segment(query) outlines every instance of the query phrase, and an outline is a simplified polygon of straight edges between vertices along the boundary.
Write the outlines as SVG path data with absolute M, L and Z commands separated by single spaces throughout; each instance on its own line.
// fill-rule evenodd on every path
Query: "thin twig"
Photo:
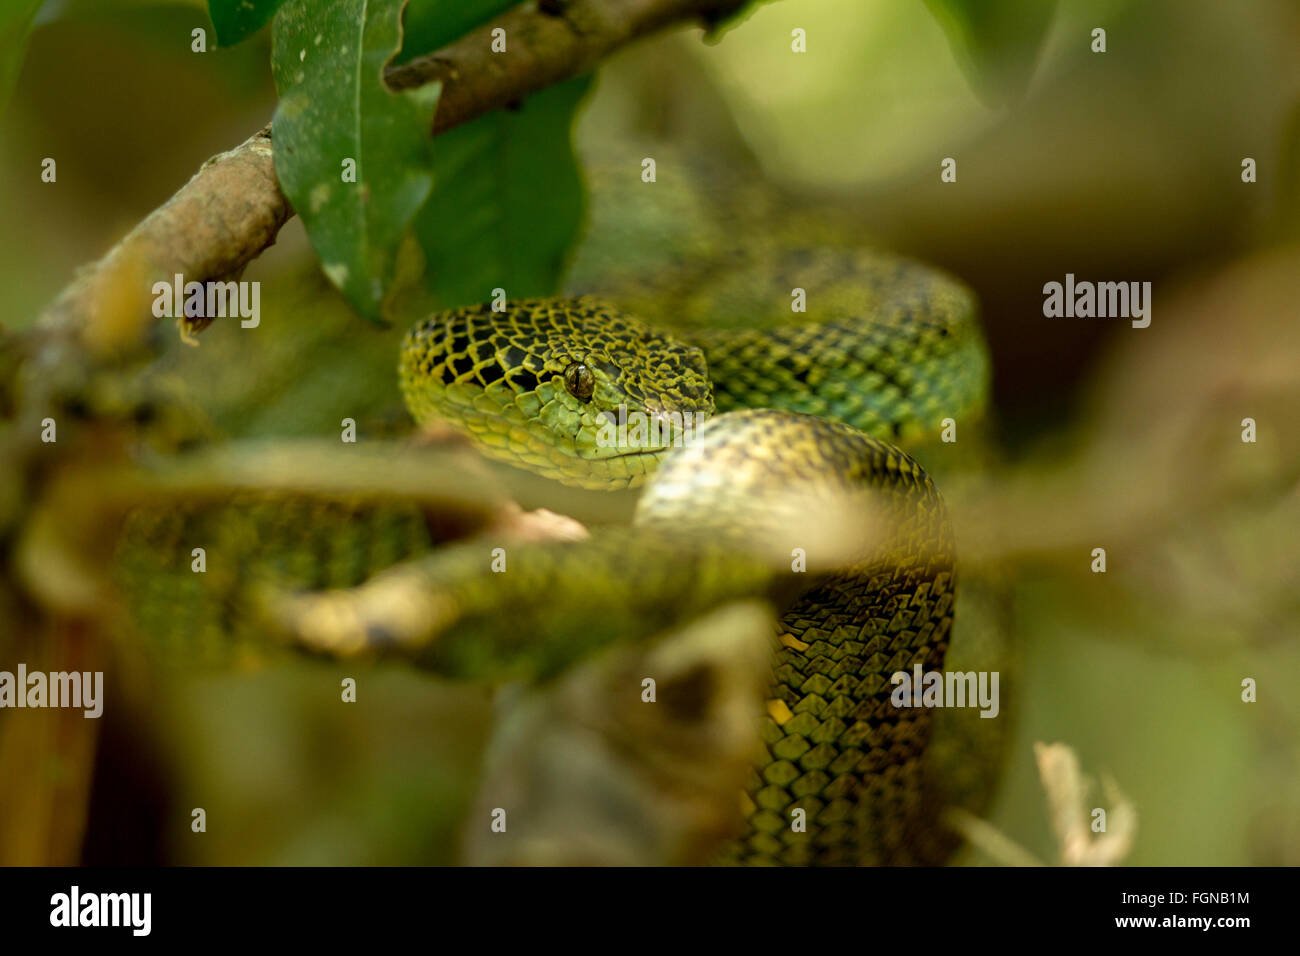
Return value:
M 547 14 L 530 2 L 513 9 L 444 48 L 386 71 L 387 84 L 398 91 L 440 81 L 443 89 L 432 127 L 435 134 L 512 103 L 530 94 L 592 69 L 607 54 L 634 39 L 683 21 L 700 20 L 708 26 L 739 10 L 747 0 L 572 0 L 557 14 Z M 492 52 L 495 31 L 504 30 L 505 53 Z

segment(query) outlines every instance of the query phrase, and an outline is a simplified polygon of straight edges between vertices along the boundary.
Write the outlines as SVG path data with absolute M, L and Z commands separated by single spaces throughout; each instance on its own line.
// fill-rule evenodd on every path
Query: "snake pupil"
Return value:
M 564 379 L 566 388 L 576 398 L 585 403 L 591 400 L 594 390 L 595 382 L 593 373 L 585 364 L 576 363 L 569 366 L 565 371 Z

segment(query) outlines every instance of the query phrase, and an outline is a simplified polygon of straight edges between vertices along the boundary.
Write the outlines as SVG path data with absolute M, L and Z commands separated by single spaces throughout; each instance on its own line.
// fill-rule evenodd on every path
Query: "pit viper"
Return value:
M 651 321 L 592 297 L 511 301 L 451 310 L 423 320 L 407 333 L 398 363 L 403 396 L 416 422 L 452 425 L 486 456 L 583 489 L 643 488 L 631 527 L 596 528 L 586 540 L 533 542 L 509 548 L 507 573 L 489 573 L 479 541 L 448 545 L 375 578 L 360 592 L 331 603 L 330 592 L 280 604 L 281 623 L 309 646 L 339 655 L 378 649 L 402 651 L 441 673 L 469 677 L 547 679 L 604 645 L 670 628 L 732 600 L 761 595 L 781 610 L 771 692 L 762 721 L 762 751 L 739 798 L 739 836 L 725 844 L 718 861 L 823 864 L 937 862 L 952 846 L 934 835 L 939 802 L 924 762 L 933 722 L 930 709 L 892 704 L 891 674 L 941 670 L 952 634 L 956 572 L 952 527 L 937 487 L 908 449 L 934 449 L 943 423 L 975 423 L 986 401 L 989 367 L 973 296 L 962 284 L 933 268 L 885 253 L 852 248 L 794 247 L 747 260 L 715 278 L 708 289 L 665 298 Z M 428 551 L 416 521 L 344 508 L 333 522 L 281 520 L 281 524 L 349 527 L 347 546 L 332 537 L 325 550 L 348 566 L 344 574 L 321 574 L 310 558 L 297 558 L 301 586 L 351 585 L 375 567 Z M 364 543 L 375 520 L 399 529 L 402 543 L 372 562 Z M 237 626 L 228 615 L 209 635 Z M 172 540 L 189 519 L 172 518 Z
M 399 369 L 404 397 L 417 422 L 447 422 L 464 431 L 484 454 L 570 484 L 591 488 L 644 487 L 632 527 L 514 555 L 515 570 L 455 593 L 447 561 L 432 576 L 457 597 L 458 615 L 479 624 L 439 653 L 475 655 L 501 620 L 518 635 L 559 634 L 578 645 L 597 615 L 613 630 L 666 626 L 727 598 L 758 591 L 783 607 L 772 691 L 762 729 L 766 757 L 754 768 L 741 803 L 746 832 L 721 857 L 734 862 L 847 863 L 933 861 L 933 801 L 927 798 L 922 757 L 931 731 L 931 711 L 891 704 L 892 673 L 941 670 L 953 623 L 955 572 L 952 534 L 941 496 L 921 466 L 894 443 L 924 448 L 946 420 L 973 423 L 981 414 L 988 378 L 987 358 L 971 293 L 939 271 L 895 256 L 853 249 L 793 248 L 753 261 L 654 324 L 590 298 L 522 301 L 497 311 L 486 305 L 437 314 L 408 332 Z M 554 619 L 527 610 L 537 594 L 574 617 Z

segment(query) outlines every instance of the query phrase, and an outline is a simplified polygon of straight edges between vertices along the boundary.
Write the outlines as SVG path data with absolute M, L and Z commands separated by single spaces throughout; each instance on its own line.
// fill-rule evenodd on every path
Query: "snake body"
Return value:
M 919 464 L 891 442 L 920 444 L 937 433 L 942 420 L 977 416 L 987 383 L 987 363 L 970 293 L 938 271 L 876 252 L 800 249 L 737 271 L 705 300 L 677 303 L 669 330 L 588 298 L 522 301 L 497 312 L 484 305 L 441 313 L 412 328 L 401 351 L 400 376 L 406 402 L 418 421 L 451 422 L 491 457 L 579 486 L 609 489 L 645 485 L 632 529 L 597 530 L 590 541 L 559 543 L 516 552 L 514 576 L 469 574 L 457 585 L 458 556 L 443 560 L 436 575 L 469 626 L 438 646 L 441 665 L 510 651 L 491 642 L 544 645 L 594 631 L 651 631 L 737 596 L 762 592 L 783 608 L 772 690 L 762 731 L 765 755 L 754 767 L 741 802 L 745 831 L 722 852 L 725 862 L 845 863 L 933 862 L 951 847 L 930 839 L 937 805 L 922 758 L 931 732 L 930 710 L 892 705 L 890 674 L 942 668 L 952 628 L 955 583 L 952 532 L 939 492 Z M 811 306 L 803 315 L 772 305 L 772 288 L 786 288 L 786 275 L 799 277 Z M 667 423 L 653 438 L 622 439 L 607 426 L 622 415 Z M 719 412 L 693 435 L 678 421 Z M 800 553 L 809 557 L 806 570 L 790 563 Z
M 632 526 L 596 528 L 587 540 L 512 545 L 509 574 L 487 573 L 480 540 L 434 547 L 417 510 L 343 502 L 312 504 L 237 500 L 218 514 L 133 515 L 116 563 L 142 631 L 214 650 L 233 633 L 252 645 L 265 630 L 246 613 L 249 588 L 272 578 L 307 588 L 352 586 L 391 563 L 425 554 L 372 580 L 360 611 L 312 617 L 337 622 L 306 642 L 324 651 L 403 650 L 451 676 L 544 680 L 607 644 L 666 633 L 730 601 L 762 596 L 782 611 L 771 691 L 761 729 L 762 751 L 743 790 L 738 834 L 720 854 L 726 862 L 897 863 L 941 860 L 953 842 L 935 838 L 937 809 L 945 800 L 927 763 L 933 714 L 891 704 L 892 673 L 943 667 L 952 629 L 955 581 L 952 530 L 936 485 L 906 449 L 926 449 L 947 418 L 969 423 L 982 412 L 989 366 L 971 294 L 955 280 L 918 263 L 858 248 L 784 248 L 731 264 L 703 288 L 645 297 L 634 316 L 593 297 L 530 300 L 450 310 L 422 321 L 408 332 L 398 363 L 403 396 L 415 420 L 457 427 L 484 455 L 572 485 L 608 490 L 644 486 Z M 196 539 L 224 554 L 221 574 L 176 573 Z M 617 429 L 619 417 L 656 423 L 656 430 Z

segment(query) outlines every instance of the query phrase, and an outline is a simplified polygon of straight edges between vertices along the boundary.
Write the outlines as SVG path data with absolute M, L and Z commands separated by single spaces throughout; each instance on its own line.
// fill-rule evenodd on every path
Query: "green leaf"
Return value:
M 555 290 L 568 251 L 581 228 L 585 196 L 571 141 L 571 128 L 577 107 L 590 86 L 590 77 L 579 77 L 528 97 L 517 110 L 500 110 L 438 136 L 435 163 L 438 186 L 416 219 L 415 230 L 429 267 L 425 282 L 443 308 L 490 299 L 494 288 L 504 288 L 509 298 L 549 295 Z
M 412 219 L 430 193 L 433 180 L 431 127 L 440 87 L 433 85 L 401 93 L 392 93 L 382 81 L 383 68 L 402 45 L 401 11 L 406 0 L 287 0 L 274 22 L 272 66 L 280 101 L 272 123 L 276 172 L 283 190 L 304 223 L 327 276 L 363 316 L 377 320 L 388 316 L 388 298 Z M 343 181 L 345 159 L 355 161 L 355 182 Z
M 519 0 L 410 0 L 405 17 L 405 34 L 401 52 L 397 58 L 399 62 L 436 50 L 460 38 L 473 29 L 516 5 Z
M 1011 103 L 1021 98 L 1027 89 L 1056 9 L 1056 0 L 926 0 L 927 5 L 944 30 L 956 58 L 973 90 L 987 106 L 996 107 Z
M 208 0 L 209 15 L 215 28 L 219 47 L 229 47 L 255 33 L 269 21 L 285 0 Z
M 39 9 L 42 5 L 42 0 L 11 0 L 0 6 L 0 113 L 4 109 L 16 84 L 33 22 Z

